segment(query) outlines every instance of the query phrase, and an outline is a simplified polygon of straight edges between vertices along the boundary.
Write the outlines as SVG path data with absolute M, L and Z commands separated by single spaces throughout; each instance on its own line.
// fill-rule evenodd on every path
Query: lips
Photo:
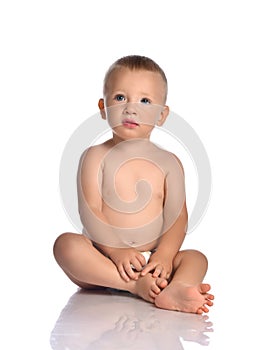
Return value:
M 134 120 L 129 118 L 127 118 L 122 121 L 123 126 L 130 128 L 135 128 L 140 125 Z

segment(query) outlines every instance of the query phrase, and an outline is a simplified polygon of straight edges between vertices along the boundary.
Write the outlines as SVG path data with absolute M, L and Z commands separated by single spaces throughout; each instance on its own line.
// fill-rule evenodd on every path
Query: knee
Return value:
M 56 260 L 56 261 L 60 263 L 62 261 L 70 255 L 74 245 L 74 239 L 75 234 L 71 233 L 64 233 L 60 235 L 56 240 L 53 247 L 53 253 Z
M 197 250 L 191 249 L 187 249 L 189 250 L 180 251 L 177 255 L 177 257 L 180 264 L 181 260 L 186 259 L 187 261 L 187 258 L 192 259 L 195 261 L 199 262 L 205 266 L 208 267 L 208 260 L 206 256 L 201 252 Z
M 203 263 L 203 265 L 209 266 L 208 265 L 208 260 L 206 256 L 201 252 L 197 250 L 191 249 L 193 250 L 188 250 L 188 254 L 190 254 L 194 259 Z

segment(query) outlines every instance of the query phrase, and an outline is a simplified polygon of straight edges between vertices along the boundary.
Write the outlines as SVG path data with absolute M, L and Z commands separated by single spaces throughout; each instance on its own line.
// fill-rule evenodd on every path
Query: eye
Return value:
M 116 95 L 114 99 L 119 102 L 121 102 L 125 101 L 125 99 L 124 95 L 119 94 L 117 95 Z
M 152 103 L 151 102 L 150 99 L 146 98 L 142 98 L 141 101 L 141 103 L 148 104 Z

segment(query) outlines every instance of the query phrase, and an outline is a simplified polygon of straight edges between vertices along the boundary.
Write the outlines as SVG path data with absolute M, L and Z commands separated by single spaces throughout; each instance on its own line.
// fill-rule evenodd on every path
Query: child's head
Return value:
M 123 139 L 138 138 L 148 138 L 155 125 L 161 126 L 164 122 L 169 112 L 169 108 L 165 105 L 167 94 L 167 80 L 163 71 L 158 64 L 149 58 L 142 56 L 133 55 L 120 58 L 109 68 L 105 76 L 103 92 L 104 98 L 99 100 L 99 106 L 103 119 L 107 119 L 114 133 Z
M 143 71 L 157 73 L 161 77 L 164 93 L 164 103 L 166 103 L 168 86 L 167 85 L 167 79 L 165 74 L 161 67 L 154 61 L 148 57 L 136 55 L 129 55 L 131 56 L 126 56 L 119 59 L 112 64 L 106 73 L 104 80 L 103 93 L 105 97 L 107 95 L 110 80 L 115 72 L 124 70 L 124 68 L 134 72 Z

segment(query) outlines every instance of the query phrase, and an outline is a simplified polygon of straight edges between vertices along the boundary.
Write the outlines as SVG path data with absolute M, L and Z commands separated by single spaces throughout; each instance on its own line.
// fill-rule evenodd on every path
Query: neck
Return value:
M 133 138 L 127 139 L 120 138 L 119 136 L 114 133 L 113 134 L 112 141 L 115 146 L 117 144 L 124 141 L 128 141 L 133 140 Z M 140 138 L 143 140 L 149 141 L 150 135 L 149 135 L 145 138 Z M 137 137 L 135 140 L 139 140 Z

